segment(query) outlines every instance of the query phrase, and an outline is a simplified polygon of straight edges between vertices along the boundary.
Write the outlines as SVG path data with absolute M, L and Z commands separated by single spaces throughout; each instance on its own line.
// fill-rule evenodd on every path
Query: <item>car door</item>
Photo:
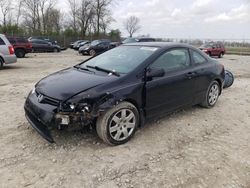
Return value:
M 147 80 L 145 85 L 146 95 L 146 100 L 145 109 L 148 117 L 154 116 L 158 114 L 172 111 L 184 106 L 192 104 L 194 99 L 194 83 L 193 79 L 194 73 L 191 66 L 191 61 L 189 51 L 187 48 L 175 48 L 167 51 L 148 67 L 149 71 L 153 69 L 164 69 L 165 73 L 164 77 L 152 78 L 152 80 Z
M 195 103 L 200 103 L 198 102 L 203 101 L 204 96 L 206 93 L 208 88 L 211 81 L 211 76 L 210 71 L 214 65 L 214 64 L 208 62 L 208 60 L 199 52 L 195 50 L 190 50 L 191 54 L 192 63 L 193 71 L 196 73 L 193 79 L 195 82 Z

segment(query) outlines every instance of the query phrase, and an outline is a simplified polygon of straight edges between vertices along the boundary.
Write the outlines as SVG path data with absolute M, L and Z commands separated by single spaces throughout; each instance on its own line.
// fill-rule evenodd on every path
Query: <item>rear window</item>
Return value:
M 27 40 L 23 38 L 17 38 L 17 42 L 20 43 L 27 43 Z
M 193 58 L 195 64 L 203 64 L 207 62 L 207 61 L 201 54 L 197 52 L 192 50 L 192 54 Z
M 0 45 L 5 45 L 5 43 L 1 37 L 0 40 Z

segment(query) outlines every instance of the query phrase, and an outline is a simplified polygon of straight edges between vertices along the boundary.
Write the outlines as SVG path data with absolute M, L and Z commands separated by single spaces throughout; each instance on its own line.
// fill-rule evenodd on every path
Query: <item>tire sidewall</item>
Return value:
M 2 59 L 0 57 L 0 69 L 3 69 L 4 63 Z
M 97 126 L 103 126 L 103 131 L 102 133 L 98 133 L 98 135 L 101 134 L 105 134 L 101 136 L 104 137 L 106 138 L 101 138 L 108 141 L 106 142 L 112 145 L 120 145 L 125 143 L 129 141 L 134 135 L 139 125 L 140 118 L 139 113 L 136 107 L 130 103 L 125 102 L 127 103 L 125 103 L 121 103 L 116 106 L 105 113 L 101 122 L 100 121 L 101 125 L 97 123 Z M 112 138 L 110 134 L 109 125 L 113 117 L 118 111 L 122 110 L 123 109 L 127 109 L 131 110 L 134 114 L 136 119 L 136 122 L 135 127 L 132 134 L 126 139 L 121 141 L 117 141 Z

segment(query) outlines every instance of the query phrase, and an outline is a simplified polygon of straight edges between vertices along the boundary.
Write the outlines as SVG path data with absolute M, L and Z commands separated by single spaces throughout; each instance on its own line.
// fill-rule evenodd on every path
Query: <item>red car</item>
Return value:
M 224 45 L 220 42 L 209 42 L 211 43 L 207 43 L 201 46 L 199 49 L 206 53 L 210 56 L 219 56 L 217 57 L 222 58 L 225 53 L 226 53 Z
M 19 58 L 21 58 L 25 57 L 26 54 L 32 52 L 32 46 L 30 42 L 26 39 L 21 37 L 12 37 L 8 36 L 7 38 L 14 48 L 16 56 Z

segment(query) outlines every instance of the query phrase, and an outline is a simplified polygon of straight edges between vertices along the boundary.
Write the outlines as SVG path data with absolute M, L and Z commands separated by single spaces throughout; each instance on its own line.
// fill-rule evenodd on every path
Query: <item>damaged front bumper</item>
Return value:
M 50 101 L 48 97 L 45 98 L 47 99 L 41 100 L 41 96 L 34 92 L 31 92 L 26 100 L 24 107 L 25 113 L 26 118 L 33 128 L 45 139 L 50 143 L 54 143 L 54 140 L 51 134 L 51 130 L 54 129 L 63 129 L 67 128 L 72 129 L 76 129 L 76 127 L 82 127 L 90 124 L 92 120 L 91 117 L 83 113 L 67 112 L 59 112 L 58 110 L 59 100 L 57 106 L 54 99 L 54 101 Z

